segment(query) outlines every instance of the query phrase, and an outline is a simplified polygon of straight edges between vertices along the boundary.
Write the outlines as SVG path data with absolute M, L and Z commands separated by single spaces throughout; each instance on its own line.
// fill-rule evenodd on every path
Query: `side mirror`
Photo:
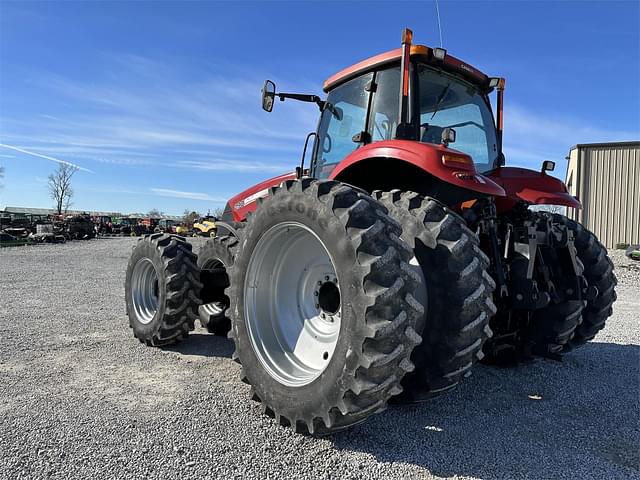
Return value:
M 262 109 L 268 112 L 271 112 L 273 108 L 275 97 L 275 83 L 270 80 L 266 80 L 263 87 L 262 92 Z
M 555 167 L 555 162 L 550 160 L 545 160 L 542 165 L 541 172 L 544 173 L 547 171 L 551 172 L 554 171 Z
M 448 127 L 443 129 L 441 137 L 441 142 L 446 146 L 448 146 L 450 142 L 451 143 L 455 143 L 456 139 L 456 131 L 452 128 Z

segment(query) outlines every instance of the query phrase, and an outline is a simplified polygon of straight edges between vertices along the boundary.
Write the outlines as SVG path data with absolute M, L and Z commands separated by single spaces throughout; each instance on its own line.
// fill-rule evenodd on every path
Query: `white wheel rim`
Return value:
M 341 321 L 340 288 L 333 260 L 317 235 L 306 226 L 295 222 L 286 222 L 278 224 L 266 231 L 257 243 L 249 262 L 244 287 L 244 309 L 246 326 L 252 346 L 260 362 L 271 376 L 283 385 L 295 387 L 307 385 L 320 376 L 327 367 L 333 355 L 339 336 Z
M 132 272 L 131 283 L 133 308 L 137 321 L 143 324 L 149 324 L 153 319 L 158 309 L 158 302 L 159 291 L 158 276 L 155 268 L 151 260 L 147 258 L 141 258 L 135 265 Z

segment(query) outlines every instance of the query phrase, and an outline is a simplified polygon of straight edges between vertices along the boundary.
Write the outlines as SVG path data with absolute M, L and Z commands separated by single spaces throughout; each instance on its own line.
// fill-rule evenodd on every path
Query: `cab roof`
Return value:
M 434 57 L 432 48 L 422 45 L 412 45 L 410 49 L 411 59 L 422 61 L 437 68 L 439 67 L 452 73 L 458 74 L 464 77 L 469 81 L 490 92 L 489 81 L 489 77 L 470 65 L 445 52 L 444 60 L 439 60 Z M 339 85 L 349 80 L 387 64 L 391 64 L 400 60 L 402 53 L 402 49 L 398 48 L 368 58 L 342 70 L 327 79 L 324 83 L 323 88 L 324 92 L 328 92 Z

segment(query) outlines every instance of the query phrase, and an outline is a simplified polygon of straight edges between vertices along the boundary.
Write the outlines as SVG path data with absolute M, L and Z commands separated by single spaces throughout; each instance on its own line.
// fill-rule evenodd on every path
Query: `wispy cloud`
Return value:
M 205 201 L 216 203 L 225 203 L 226 199 L 211 196 L 205 193 L 180 191 L 171 189 L 157 188 L 151 188 L 150 191 L 157 195 L 167 197 L 186 199 Z
M 176 167 L 182 167 L 196 170 L 207 171 L 253 172 L 263 172 L 282 173 L 292 169 L 292 164 L 281 164 L 267 163 L 259 161 L 241 160 L 233 160 L 214 159 L 210 160 L 205 160 L 201 161 L 195 160 L 180 161 L 176 163 Z
M 269 172 L 286 170 L 296 163 L 306 133 L 314 128 L 318 113 L 314 106 L 292 102 L 278 105 L 277 111 L 270 115 L 259 110 L 259 94 L 263 79 L 253 78 L 253 73 L 239 72 L 227 67 L 225 74 L 211 73 L 195 81 L 177 77 L 179 69 L 159 61 L 138 56 L 125 54 L 120 56 L 105 55 L 105 64 L 116 65 L 120 73 L 117 79 L 108 76 L 109 81 L 89 83 L 63 77 L 46 72 L 35 72 L 31 80 L 42 92 L 48 92 L 74 106 L 72 113 L 59 111 L 25 117 L 18 114 L 3 120 L 1 135 L 10 143 L 93 162 L 124 166 L 166 165 L 169 159 L 173 166 L 187 169 L 241 171 L 259 170 L 248 164 L 219 162 L 217 158 L 228 158 L 230 153 L 252 155 L 263 152 L 277 152 L 281 159 L 276 165 L 264 160 L 260 164 Z M 187 150 L 209 151 L 204 155 L 190 155 Z
M 23 149 L 18 147 L 0 143 L 0 147 L 3 147 L 29 155 L 41 158 L 55 162 L 59 164 L 63 164 L 75 167 L 79 170 L 91 173 L 95 173 L 91 170 L 71 162 L 63 160 L 46 155 Z

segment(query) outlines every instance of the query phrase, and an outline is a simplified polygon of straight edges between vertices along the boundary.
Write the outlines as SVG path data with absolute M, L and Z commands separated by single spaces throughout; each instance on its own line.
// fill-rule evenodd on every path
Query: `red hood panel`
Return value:
M 278 186 L 286 180 L 297 178 L 295 172 L 290 172 L 264 181 L 255 185 L 231 198 L 228 203 L 235 221 L 243 221 L 249 212 L 255 211 L 258 199 L 266 197 L 270 187 Z
M 569 194 L 565 184 L 560 180 L 544 173 L 528 169 L 513 167 L 500 167 L 487 175 L 503 187 L 506 192 L 508 198 L 514 201 L 521 200 L 531 204 L 547 204 L 560 205 L 575 208 L 582 208 L 581 203 L 574 197 Z

